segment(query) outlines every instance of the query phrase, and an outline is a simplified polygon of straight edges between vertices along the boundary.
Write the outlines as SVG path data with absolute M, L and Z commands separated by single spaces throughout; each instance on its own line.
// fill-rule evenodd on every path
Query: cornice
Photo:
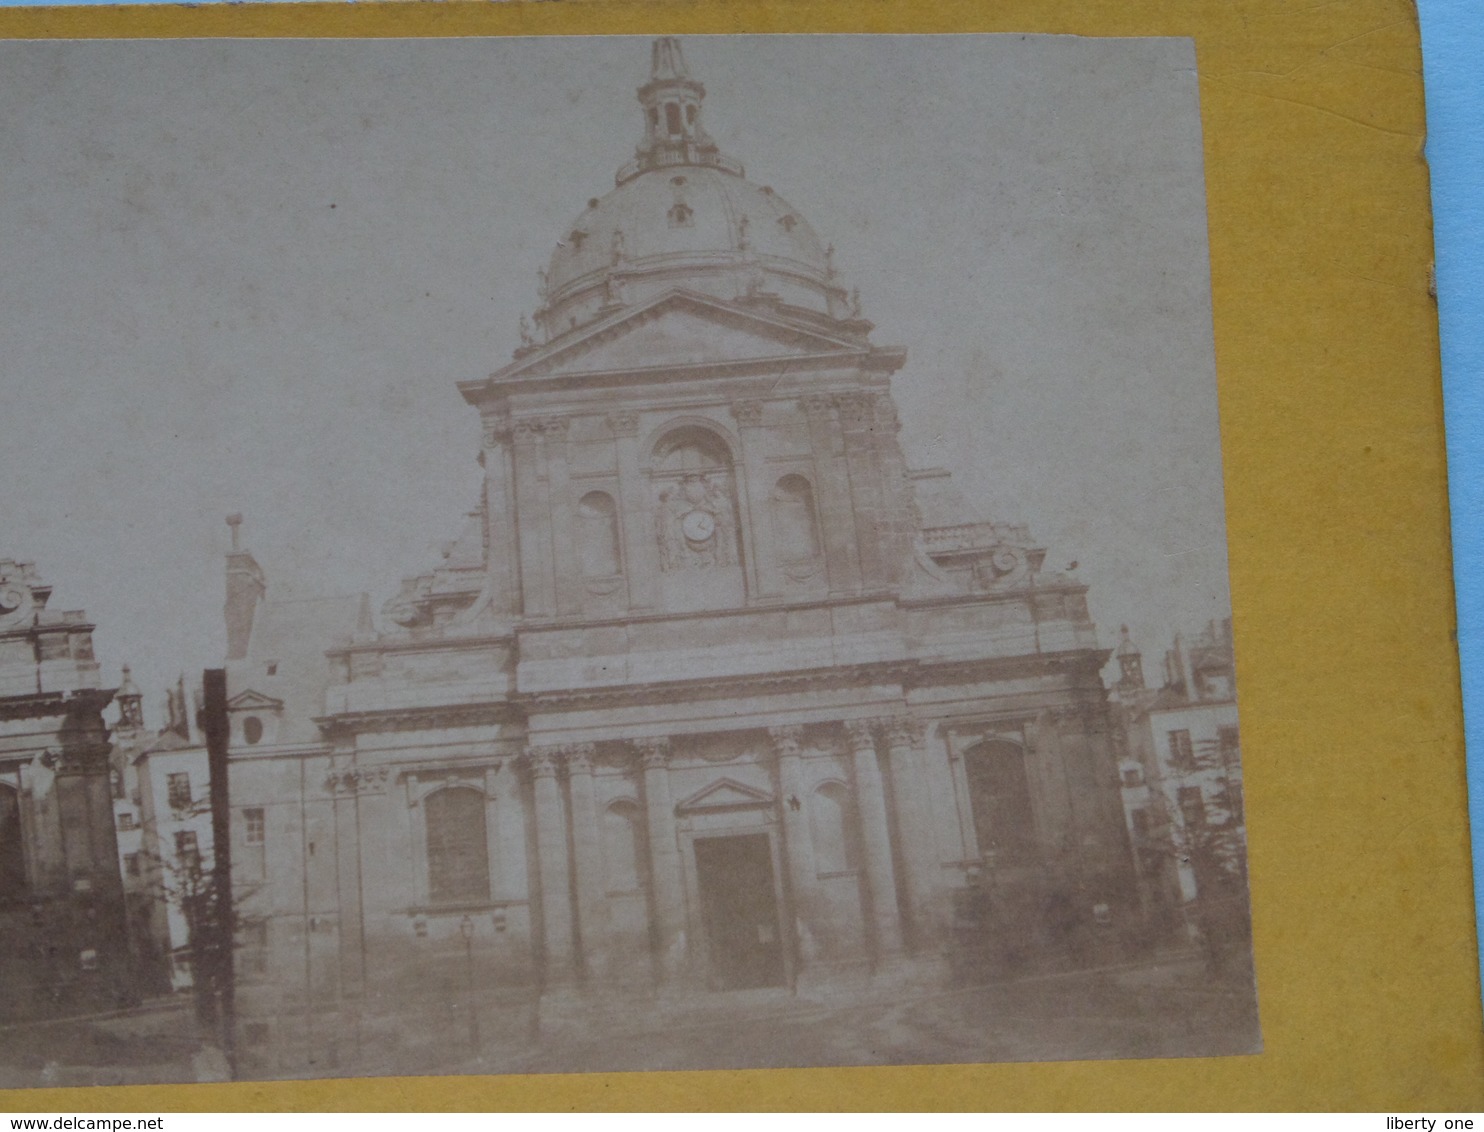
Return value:
M 473 726 L 511 722 L 513 718 L 518 718 L 518 711 L 511 699 L 497 699 L 474 704 L 413 706 L 393 709 L 348 712 L 318 717 L 313 720 L 327 736 L 372 731 L 401 731 Z

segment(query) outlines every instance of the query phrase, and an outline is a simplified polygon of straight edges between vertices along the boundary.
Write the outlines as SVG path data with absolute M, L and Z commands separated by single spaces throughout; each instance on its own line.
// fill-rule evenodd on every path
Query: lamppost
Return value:
M 464 941 L 466 961 L 466 998 L 468 1014 L 469 1047 L 476 1052 L 480 1049 L 479 1024 L 474 995 L 475 991 L 472 955 L 472 944 L 475 928 L 472 918 L 466 914 L 460 922 L 459 931 Z

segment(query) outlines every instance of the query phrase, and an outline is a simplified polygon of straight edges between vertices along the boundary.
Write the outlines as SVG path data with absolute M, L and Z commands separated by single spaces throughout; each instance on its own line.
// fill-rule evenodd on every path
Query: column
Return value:
M 813 947 L 809 927 L 815 907 L 817 880 L 802 771 L 801 747 L 803 727 L 794 725 L 769 728 L 769 733 L 776 761 L 784 844 L 785 869 L 789 885 L 794 926 L 794 945 L 796 972 L 803 968 Z
M 882 780 L 870 720 L 858 720 L 845 723 L 852 755 L 863 860 L 871 906 L 870 915 L 878 960 L 898 953 L 902 950 L 901 922 L 897 902 L 888 817 Z
M 887 744 L 888 764 L 907 902 L 907 915 L 917 943 L 932 930 L 930 915 L 932 892 L 939 869 L 921 751 L 922 724 L 908 716 L 896 716 L 881 721 Z
M 568 443 L 569 419 L 561 417 L 546 417 L 541 422 L 546 459 L 548 504 L 551 520 L 551 548 L 557 614 L 580 614 L 582 607 L 582 592 L 580 572 L 575 546 L 575 517 L 569 475 Z
M 860 588 L 860 574 L 850 509 L 849 483 L 841 463 L 840 453 L 843 447 L 833 409 L 833 398 L 811 394 L 800 401 L 808 423 L 811 447 L 817 472 L 817 499 L 826 559 L 830 593 L 856 593 Z
M 582 967 L 590 975 L 601 974 L 604 968 L 607 912 L 602 871 L 599 816 L 592 767 L 594 744 L 580 743 L 563 747 L 563 757 L 567 766 L 572 820 L 572 843 Z
M 566 832 L 559 785 L 557 749 L 537 747 L 528 750 L 526 756 L 533 784 L 534 809 L 545 957 L 545 977 L 547 986 L 566 982 L 572 974 L 573 940 Z
M 672 980 L 683 964 L 685 948 L 683 882 L 668 775 L 670 743 L 667 737 L 634 740 L 634 745 L 640 755 L 646 808 L 654 925 L 661 980 Z
M 535 421 L 518 420 L 513 423 L 513 455 L 517 514 L 513 530 L 519 544 L 520 584 L 523 611 L 530 616 L 551 615 L 555 609 L 549 505 L 545 490 L 540 427 Z
M 781 588 L 777 578 L 777 558 L 774 552 L 768 502 L 772 489 L 764 459 L 762 426 L 763 402 L 750 400 L 733 403 L 730 407 L 738 426 L 740 445 L 738 476 L 739 502 L 746 524 L 745 554 L 749 580 L 748 593 L 758 595 L 777 594 Z
M 659 566 L 651 518 L 652 508 L 648 482 L 639 465 L 638 444 L 638 415 L 632 411 L 609 414 L 607 421 L 615 442 L 620 485 L 623 541 L 623 564 L 631 609 L 648 609 L 657 604 L 654 589 Z

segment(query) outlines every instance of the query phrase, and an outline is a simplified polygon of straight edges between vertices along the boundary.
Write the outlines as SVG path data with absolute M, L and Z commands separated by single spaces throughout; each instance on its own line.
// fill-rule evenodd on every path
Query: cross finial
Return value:
M 231 531 L 231 550 L 237 553 L 240 549 L 240 528 L 243 522 L 243 515 L 239 513 L 231 513 L 226 518 L 226 522 Z

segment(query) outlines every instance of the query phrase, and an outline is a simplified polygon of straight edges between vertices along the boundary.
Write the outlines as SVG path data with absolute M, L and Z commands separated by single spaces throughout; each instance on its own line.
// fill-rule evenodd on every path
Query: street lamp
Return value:
M 460 922 L 459 931 L 464 941 L 466 961 L 466 997 L 468 1013 L 469 1048 L 477 1052 L 480 1047 L 479 1025 L 474 996 L 475 991 L 472 955 L 472 941 L 475 930 L 474 922 L 469 915 L 465 914 Z

